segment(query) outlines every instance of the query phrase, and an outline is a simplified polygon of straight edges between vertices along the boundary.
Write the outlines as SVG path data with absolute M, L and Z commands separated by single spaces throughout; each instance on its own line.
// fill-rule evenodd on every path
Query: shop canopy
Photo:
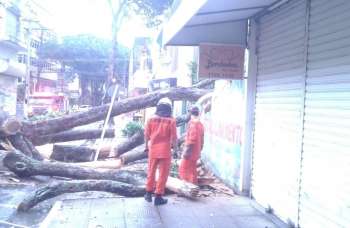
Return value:
M 162 45 L 179 46 L 196 46 L 200 43 L 240 44 L 245 46 L 248 26 L 247 25 L 248 19 L 254 15 L 268 8 L 272 5 L 279 2 L 275 0 L 192 0 L 182 0 L 178 7 L 162 31 Z

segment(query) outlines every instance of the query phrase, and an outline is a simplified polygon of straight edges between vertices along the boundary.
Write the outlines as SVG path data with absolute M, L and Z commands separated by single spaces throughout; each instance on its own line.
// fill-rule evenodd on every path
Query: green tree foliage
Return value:
M 163 19 L 163 15 L 166 10 L 169 9 L 173 2 L 173 0 L 131 0 L 129 5 L 136 13 L 144 15 L 146 20 L 145 21 L 147 26 L 157 26 L 161 23 Z
M 82 34 L 84 35 L 66 36 L 59 42 L 56 40 L 51 40 L 45 43 L 39 48 L 38 52 L 39 58 L 46 60 L 57 61 L 63 65 L 66 80 L 72 80 L 78 73 L 81 84 L 82 91 L 81 102 L 82 104 L 99 105 L 103 96 L 103 86 L 107 78 L 107 71 L 109 63 L 109 54 L 112 44 L 110 40 L 104 39 L 88 34 Z M 129 51 L 126 47 L 119 46 L 118 49 L 119 50 L 114 60 L 116 75 L 122 76 L 126 76 L 128 72 L 129 55 Z
M 111 41 L 88 34 L 81 34 L 83 35 L 68 36 L 64 37 L 60 43 L 56 40 L 51 40 L 41 46 L 38 51 L 39 57 L 42 59 L 54 60 L 58 61 L 65 66 L 70 66 L 73 70 L 84 78 L 99 77 L 103 80 L 106 78 L 107 74 L 108 58 L 110 49 L 112 45 Z M 129 51 L 127 48 L 119 46 L 118 49 L 119 50 L 115 60 L 118 69 L 126 71 L 129 58 Z

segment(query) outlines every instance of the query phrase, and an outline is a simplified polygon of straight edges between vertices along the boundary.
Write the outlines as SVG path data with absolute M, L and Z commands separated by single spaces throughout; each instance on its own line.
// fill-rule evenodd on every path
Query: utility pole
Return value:
M 30 92 L 30 85 L 31 61 L 30 56 L 31 58 L 31 21 L 28 21 L 28 29 L 27 46 L 27 51 L 26 68 L 25 85 L 25 107 L 28 103 Z

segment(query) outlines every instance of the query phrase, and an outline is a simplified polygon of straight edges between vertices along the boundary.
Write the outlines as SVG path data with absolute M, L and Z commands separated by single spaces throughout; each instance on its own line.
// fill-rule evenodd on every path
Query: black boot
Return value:
M 145 196 L 144 194 L 144 199 L 148 202 L 152 202 L 152 193 L 150 192 L 146 192 Z
M 160 195 L 156 195 L 155 199 L 154 200 L 154 205 L 158 206 L 159 205 L 163 205 L 167 203 L 168 201 L 168 200 L 164 198 Z

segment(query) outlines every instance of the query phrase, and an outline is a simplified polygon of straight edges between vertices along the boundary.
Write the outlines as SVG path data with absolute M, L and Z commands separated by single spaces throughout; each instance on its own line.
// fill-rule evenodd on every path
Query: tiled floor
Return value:
M 125 228 L 136 228 L 140 227 L 149 228 L 161 228 L 166 227 L 173 228 L 177 227 L 202 228 L 280 228 L 287 227 L 276 219 L 274 219 L 269 215 L 263 214 L 255 208 L 249 199 L 241 197 L 214 197 L 202 198 L 196 201 L 191 201 L 183 198 L 171 197 L 168 204 L 163 206 L 157 207 L 150 203 L 145 202 L 142 198 L 114 198 L 92 199 L 66 200 L 56 202 L 53 208 L 50 212 L 46 220 L 42 223 L 42 227 L 66 227 L 83 228 L 87 227 L 96 228 L 118 227 Z

